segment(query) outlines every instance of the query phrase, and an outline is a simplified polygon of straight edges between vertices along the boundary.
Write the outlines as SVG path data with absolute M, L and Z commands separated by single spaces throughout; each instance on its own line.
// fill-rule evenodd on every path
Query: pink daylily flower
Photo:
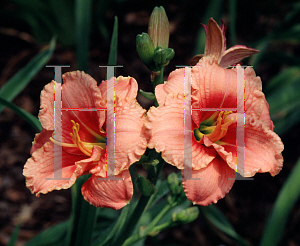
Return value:
M 91 172 L 92 176 L 82 185 L 82 193 L 85 199 L 91 204 L 98 207 L 107 207 L 115 209 L 119 209 L 129 203 L 133 193 L 132 183 L 128 168 L 132 163 L 136 162 L 145 151 L 147 146 L 147 142 L 143 127 L 145 116 L 145 110 L 137 103 L 136 98 L 138 86 L 134 78 L 120 76 L 115 78 L 115 169 L 114 174 L 116 178 L 124 178 L 119 180 L 99 179 L 106 178 L 107 171 L 106 126 L 107 111 L 101 109 L 106 109 L 107 81 L 103 81 L 98 87 L 96 82 L 91 76 L 79 71 L 63 74 L 62 97 L 62 108 L 68 108 L 72 110 L 63 110 L 61 115 L 62 125 L 62 142 L 54 141 L 54 90 L 57 83 L 53 81 L 45 86 L 41 94 L 41 108 L 39 114 L 39 118 L 43 128 L 42 132 L 36 135 L 31 151 L 32 157 L 27 160 L 23 173 L 26 178 L 26 184 L 29 189 L 38 196 L 42 193 L 45 194 L 53 190 L 67 189 L 73 185 L 78 177 Z M 57 171 L 62 172 L 62 180 L 54 180 L 54 145 L 62 146 L 62 169 Z M 99 109 L 95 111 L 74 110 L 86 108 Z
M 201 180 L 193 180 L 183 179 L 183 185 L 187 198 L 196 204 L 205 206 L 216 202 L 227 194 L 233 185 L 236 176 L 237 156 L 236 137 L 237 113 L 229 111 L 221 111 L 213 112 L 200 110 L 207 108 L 237 108 L 237 68 L 228 69 L 222 68 L 238 62 L 246 56 L 241 50 L 251 53 L 254 49 L 236 47 L 230 48 L 228 52 L 224 52 L 224 36 L 225 28 L 221 29 L 214 20 L 210 19 L 207 28 L 207 37 L 204 57 L 191 70 L 192 125 L 193 129 L 192 148 L 192 178 Z M 252 68 L 248 67 L 244 70 L 245 78 L 245 123 L 244 128 L 245 154 L 243 175 L 250 178 L 258 172 L 268 172 L 273 176 L 279 173 L 283 164 L 282 152 L 284 147 L 280 138 L 273 132 L 274 126 L 270 118 L 268 104 L 262 91 L 262 80 L 257 76 Z M 185 69 L 177 69 L 171 73 L 165 83 L 156 87 L 155 92 L 159 107 L 152 107 L 147 114 L 147 120 L 145 124 L 149 137 L 148 148 L 155 148 L 157 152 L 162 152 L 162 157 L 166 162 L 180 168 L 184 179 L 184 89 Z

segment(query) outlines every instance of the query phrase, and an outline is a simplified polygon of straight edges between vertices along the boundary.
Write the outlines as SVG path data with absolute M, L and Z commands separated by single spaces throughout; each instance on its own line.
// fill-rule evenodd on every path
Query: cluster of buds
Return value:
M 137 35 L 136 40 L 136 45 L 137 51 L 141 59 L 148 69 L 154 73 L 159 73 L 164 66 L 168 65 L 170 60 L 174 57 L 175 53 L 172 48 L 168 48 L 169 40 L 169 35 L 170 31 L 169 22 L 165 11 L 163 7 L 155 7 L 150 17 L 148 29 L 148 33 L 144 33 Z

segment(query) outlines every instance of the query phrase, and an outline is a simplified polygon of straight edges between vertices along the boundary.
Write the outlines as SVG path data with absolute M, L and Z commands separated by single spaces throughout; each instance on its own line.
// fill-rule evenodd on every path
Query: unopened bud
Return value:
M 163 7 L 161 6 L 159 7 L 155 7 L 150 17 L 148 28 L 148 33 L 150 36 L 153 42 L 155 47 L 159 46 L 163 48 L 168 48 L 169 40 L 170 27 L 168 19 L 165 11 Z
M 153 59 L 155 63 L 159 66 L 164 66 L 168 65 L 170 60 L 174 57 L 175 53 L 173 49 L 171 48 L 165 48 L 157 47 L 154 52 Z
M 176 173 L 170 173 L 172 174 L 168 175 L 167 180 L 168 186 L 172 194 L 172 195 L 176 195 L 180 193 L 181 189 L 181 187 L 179 185 L 179 181 L 178 177 Z
M 153 58 L 155 47 L 153 42 L 150 36 L 146 33 L 141 33 L 143 34 L 138 34 L 136 38 L 136 49 L 140 57 L 143 62 L 149 69 L 154 67 L 154 63 Z
M 156 192 L 155 186 L 149 181 L 146 177 L 139 175 L 136 183 L 139 190 L 144 196 L 150 196 Z
M 197 206 L 193 206 L 183 210 L 177 214 L 175 212 L 172 216 L 173 221 L 175 222 L 179 222 L 184 223 L 184 224 L 189 223 L 193 221 L 197 218 L 199 214 L 199 210 Z

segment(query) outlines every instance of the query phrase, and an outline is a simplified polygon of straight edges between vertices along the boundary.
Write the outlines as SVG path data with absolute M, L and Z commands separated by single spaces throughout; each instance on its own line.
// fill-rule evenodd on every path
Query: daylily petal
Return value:
M 40 148 L 47 142 L 49 142 L 50 137 L 52 137 L 53 131 L 51 130 L 49 131 L 43 128 L 41 132 L 36 134 L 33 143 L 30 153 L 32 156 L 32 153 L 36 150 Z
M 102 98 L 100 90 L 97 86 L 97 82 L 89 75 L 81 71 L 72 71 L 74 72 L 69 72 L 62 75 L 63 80 L 64 82 L 63 86 L 62 99 L 63 108 L 76 108 L 80 109 L 87 108 L 101 108 L 101 101 L 106 99 Z
M 255 72 L 252 68 L 248 67 L 247 67 L 244 72 L 245 76 L 245 110 L 246 114 L 250 115 L 254 115 L 258 119 L 262 121 L 273 131 L 274 127 L 273 123 L 270 118 L 269 110 L 269 106 L 262 91 L 262 83 L 260 77 L 256 76 Z
M 245 130 L 245 156 L 244 177 L 251 177 L 257 172 L 269 172 L 273 176 L 279 173 L 282 168 L 283 162 L 283 158 L 281 154 L 284 148 L 283 144 L 281 140 L 276 133 L 275 133 L 267 126 L 261 121 L 254 118 L 254 117 L 246 115 Z
M 43 89 L 41 93 L 41 102 L 39 114 L 38 116 L 43 128 L 47 130 L 54 130 L 54 95 L 55 81 L 52 81 L 52 82 L 46 85 Z
M 218 66 L 225 68 L 231 65 L 233 65 L 239 62 L 243 59 L 259 52 L 258 50 L 242 45 L 236 45 L 223 52 L 221 60 Z
M 74 110 L 62 111 L 62 133 L 64 142 L 72 143 L 72 139 L 70 136 L 70 131 L 73 125 L 71 120 L 73 120 L 80 125 L 80 129 L 79 133 L 82 141 L 91 142 L 95 141 L 95 137 L 91 132 L 98 134 L 101 128 L 105 121 L 105 111 L 84 111 L 79 109 L 105 109 L 105 100 L 101 94 L 100 90 L 97 86 L 97 82 L 89 75 L 79 71 L 75 71 L 73 72 L 66 73 L 62 76 L 64 81 L 62 95 L 62 107 L 66 109 L 70 108 Z
M 144 128 L 145 114 L 146 110 L 141 107 L 136 101 L 128 100 L 122 100 L 116 99 L 115 116 L 115 174 L 118 174 L 124 170 L 129 168 L 130 165 L 139 160 L 141 156 L 145 151 L 147 147 L 147 139 Z
M 274 125 L 270 117 L 269 110 L 269 105 L 265 98 L 265 95 L 264 98 L 264 102 L 263 109 L 259 118 L 259 120 L 263 121 L 270 129 L 272 131 L 274 131 Z
M 84 158 L 84 156 L 77 156 L 71 155 L 62 150 L 62 169 L 55 171 L 63 173 L 62 174 L 62 178 L 68 178 L 66 179 L 59 179 L 60 177 L 54 175 L 54 159 L 57 154 L 60 154 L 54 152 L 54 144 L 51 142 L 46 142 L 44 146 L 40 148 L 33 152 L 32 157 L 28 159 L 24 167 L 23 174 L 26 178 L 26 186 L 30 189 L 32 193 L 36 193 L 37 197 L 41 193 L 45 194 L 53 190 L 66 189 L 73 185 L 76 179 L 82 173 L 75 173 L 76 169 L 75 162 L 80 160 Z M 54 180 L 54 178 L 58 177 L 59 178 Z M 52 180 L 48 179 L 52 178 Z
M 182 95 L 184 92 L 184 84 L 185 70 L 181 68 L 182 69 L 177 69 L 169 74 L 168 79 L 164 84 L 159 84 L 161 85 L 156 86 L 155 91 L 156 98 L 159 104 L 160 105 L 164 104 L 166 96 L 166 95 L 170 93 L 177 94 L 181 93 Z
M 162 151 L 162 156 L 165 161 L 173 165 L 177 166 L 182 165 L 183 161 L 184 141 L 184 125 L 183 118 L 184 108 L 183 98 L 181 95 L 177 95 L 169 94 L 167 97 L 164 105 L 159 107 L 160 108 L 151 107 L 147 113 L 148 121 L 144 126 L 148 129 L 148 133 L 150 137 L 148 144 L 148 148 L 155 148 L 158 153 Z
M 96 173 L 94 172 L 96 171 L 92 172 L 93 169 L 94 171 L 96 166 L 97 168 L 97 174 L 103 177 L 106 177 L 106 158 L 104 158 L 105 154 L 105 150 L 104 150 L 98 146 L 94 146 L 93 148 L 91 157 L 75 162 L 76 168 L 77 166 L 76 173 L 85 174 L 89 172 L 92 173 Z
M 180 169 L 184 169 L 184 122 L 183 118 L 184 110 L 184 104 L 183 97 L 179 95 L 168 94 L 164 105 L 159 107 L 160 108 L 151 107 L 147 114 L 147 121 L 144 126 L 148 129 L 147 132 L 150 137 L 148 144 L 148 148 L 155 148 L 157 152 L 162 152 L 162 158 L 168 163 L 175 166 Z M 199 169 L 208 165 L 212 160 L 215 157 L 213 149 L 206 148 L 198 144 L 194 137 L 192 140 L 192 165 L 194 169 Z
M 210 18 L 210 19 L 207 26 L 207 33 L 205 49 L 205 56 L 210 56 L 216 58 L 217 63 L 219 63 L 221 59 L 221 57 L 224 51 L 224 45 L 223 34 L 220 28 L 217 23 L 212 19 L 214 18 Z
M 114 79 L 115 81 L 114 90 L 115 90 L 115 94 L 118 98 L 123 99 L 127 98 L 133 100 L 136 98 L 138 89 L 138 85 L 135 79 L 131 77 L 126 77 L 120 76 L 116 78 L 113 77 L 108 81 L 112 82 L 110 81 Z M 102 81 L 99 87 L 101 94 L 106 101 L 107 99 L 107 81 Z
M 192 57 L 189 63 L 189 66 L 195 66 L 199 61 L 199 60 L 203 58 L 204 54 L 197 54 L 199 55 L 194 55 L 196 56 Z
M 98 176 L 94 175 L 85 182 L 82 187 L 82 194 L 87 201 L 92 205 L 98 207 L 107 207 L 115 209 L 119 209 L 123 207 L 129 203 L 133 193 L 133 187 L 129 171 L 125 169 L 121 174 L 116 176 L 115 178 L 123 178 L 123 180 L 116 180 L 102 179 Z
M 221 68 L 215 63 L 209 64 L 208 59 L 204 56 L 199 62 L 192 70 L 192 108 L 196 109 L 197 107 L 201 109 L 206 108 L 237 108 L 237 79 L 236 72 L 231 69 L 227 69 Z
M 235 180 L 236 175 L 235 171 L 228 166 L 221 158 L 215 158 L 208 166 L 202 169 L 192 171 L 192 178 L 201 180 L 184 180 L 184 170 L 180 171 L 183 177 L 183 187 L 187 198 L 195 204 L 206 206 L 216 202 L 227 194 L 231 188 Z
M 224 50 L 226 50 L 226 38 L 225 34 L 227 29 L 227 26 L 226 26 L 224 21 L 222 19 L 221 22 L 220 28 L 222 32 L 223 36 L 224 44 Z
M 221 20 L 221 23 L 220 28 L 222 32 L 224 41 L 224 51 L 226 48 L 226 40 L 225 33 L 227 29 L 223 20 Z M 206 35 L 207 35 L 207 25 L 200 23 L 203 27 Z
M 236 146 L 230 145 L 230 150 L 232 151 L 228 151 L 228 145 L 224 145 L 224 146 L 214 143 L 205 135 L 204 135 L 201 140 L 200 143 L 202 143 L 208 148 L 212 146 L 218 154 L 228 165 L 231 169 L 235 170 L 236 168 Z M 232 137 L 232 134 L 230 134 L 230 137 Z M 236 135 L 235 134 L 234 139 L 236 138 Z M 223 143 L 223 139 L 219 141 L 222 141 Z M 226 150 L 225 148 L 226 146 Z M 226 135 L 227 137 L 227 134 Z

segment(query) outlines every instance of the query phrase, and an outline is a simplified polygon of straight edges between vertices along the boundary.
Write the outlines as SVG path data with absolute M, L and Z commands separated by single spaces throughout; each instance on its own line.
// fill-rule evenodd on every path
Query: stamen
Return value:
M 197 141 L 200 141 L 203 136 L 204 135 L 205 135 L 213 142 L 217 142 L 226 135 L 228 128 L 231 124 L 233 122 L 232 118 L 228 119 L 227 116 L 233 112 L 231 111 L 222 111 L 220 112 L 215 112 L 210 118 L 206 120 L 201 123 L 199 128 L 198 129 L 194 129 L 194 134 Z M 217 116 L 216 122 L 214 119 L 216 117 Z
M 92 152 L 92 150 L 86 147 L 85 146 L 83 143 L 80 139 L 78 132 L 79 132 L 79 125 L 77 122 L 76 124 L 74 120 L 71 120 L 71 121 L 73 125 L 72 130 L 73 128 L 73 133 L 70 133 L 70 137 L 71 136 L 73 141 L 77 146 L 85 155 L 90 156 L 91 156 Z
M 76 147 L 84 154 L 90 157 L 92 154 L 93 145 L 94 146 L 98 146 L 103 149 L 107 148 L 106 147 L 106 138 L 103 137 L 99 135 L 97 135 L 97 139 L 99 140 L 100 138 L 100 142 L 96 143 L 90 143 L 81 141 L 80 137 L 79 136 L 79 131 L 80 125 L 73 120 L 71 120 L 72 124 L 73 124 L 72 131 L 70 134 L 71 138 L 72 138 L 73 144 L 69 143 L 63 143 L 53 139 L 54 138 L 50 137 L 50 141 L 60 146 L 67 147 Z
M 50 137 L 50 141 L 54 143 L 55 144 L 60 145 L 58 146 L 71 147 L 77 147 L 77 145 L 73 144 L 63 143 L 53 139 L 54 138 Z

